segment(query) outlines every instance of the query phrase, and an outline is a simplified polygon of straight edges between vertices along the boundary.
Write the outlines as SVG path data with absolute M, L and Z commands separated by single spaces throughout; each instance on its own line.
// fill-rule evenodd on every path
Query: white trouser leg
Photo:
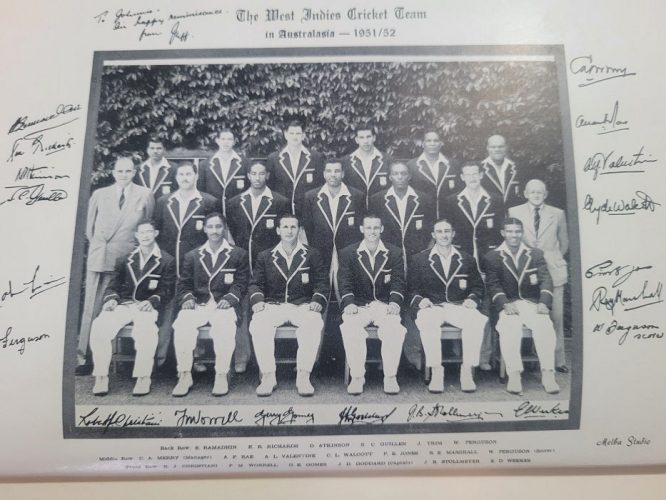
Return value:
M 426 367 L 438 367 L 442 365 L 441 325 L 444 320 L 444 308 L 437 306 L 426 308 L 418 310 L 415 322 L 420 333 L 421 341 L 424 350 Z
M 481 346 L 485 335 L 487 321 L 487 317 L 480 313 L 477 309 L 467 308 L 461 305 L 451 304 L 443 304 L 445 314 L 444 321 L 462 330 L 463 364 L 470 367 L 478 366 L 480 361 Z
M 112 273 L 103 273 L 92 271 L 87 271 L 86 276 L 86 286 L 79 338 L 78 343 L 77 354 L 78 364 L 81 365 L 85 364 L 91 329 L 91 324 L 101 311 L 103 304 L 103 296 L 106 288 L 112 277 Z
M 309 304 L 302 304 L 304 305 L 294 307 L 288 319 L 293 324 L 297 327 L 296 334 L 298 346 L 297 355 L 297 370 L 302 370 L 307 372 L 311 372 L 315 362 L 321 339 L 321 334 L 324 325 L 321 313 L 316 312 L 309 310 Z
M 537 305 L 526 301 L 519 301 L 517 304 L 520 311 L 520 316 L 523 324 L 532 331 L 532 335 L 540 365 L 542 370 L 554 370 L 554 356 L 556 341 L 556 333 L 549 315 L 547 314 L 539 314 L 537 311 Z
M 555 366 L 561 366 L 566 365 L 566 361 L 564 343 L 563 307 L 564 286 L 556 286 L 553 290 L 553 296 L 552 309 L 550 314 L 556 333 L 555 360 Z
M 367 333 L 364 328 L 372 321 L 367 308 L 359 307 L 357 314 L 343 314 L 340 329 L 343 341 L 347 363 L 350 370 L 350 374 L 352 378 L 359 378 L 365 376 L 365 364 L 367 353 L 367 347 L 366 343 Z
M 395 377 L 399 366 L 406 329 L 401 323 L 401 319 L 400 314 L 388 314 L 386 310 L 388 306 L 380 302 L 374 302 L 370 304 L 372 311 L 372 319 L 378 328 L 378 336 L 381 342 L 381 354 L 383 366 L 383 372 L 385 377 Z
M 289 309 L 290 304 L 266 304 L 264 310 L 254 314 L 249 326 L 251 336 L 258 365 L 261 373 L 268 373 L 275 372 L 276 368 L 275 357 L 275 336 L 277 327 L 281 325 L 290 318 Z
M 216 374 L 228 373 L 230 366 L 232 356 L 235 348 L 237 315 L 234 308 L 224 309 L 215 308 L 214 310 L 210 311 L 209 320 L 211 326 L 210 331 L 210 335 L 213 341 L 213 347 L 215 354 L 215 368 Z
M 157 324 L 158 314 L 157 310 L 147 311 L 140 311 L 135 303 L 131 306 L 134 325 L 132 331 L 132 336 L 136 353 L 133 371 L 133 377 L 150 377 L 151 375 L 154 362 L 154 358 L 158 342 L 158 328 Z
M 497 330 L 499 334 L 500 350 L 508 372 L 522 372 L 523 368 L 521 353 L 522 331 L 523 320 L 519 314 L 509 315 L 502 311 L 499 314 L 499 319 L 497 323 Z
M 120 330 L 132 321 L 132 314 L 130 308 L 125 305 L 118 305 L 114 311 L 102 311 L 99 315 L 92 323 L 90 334 L 90 347 L 94 364 L 93 373 L 94 376 L 108 376 L 110 362 L 112 355 L 112 341 Z
M 201 306 L 196 304 L 195 309 L 181 309 L 176 319 L 173 324 L 174 334 L 174 345 L 177 363 L 177 368 L 178 372 L 187 372 L 191 371 L 193 362 L 193 352 L 195 348 L 199 332 L 198 328 L 208 323 L 213 312 L 211 308 L 207 305 Z

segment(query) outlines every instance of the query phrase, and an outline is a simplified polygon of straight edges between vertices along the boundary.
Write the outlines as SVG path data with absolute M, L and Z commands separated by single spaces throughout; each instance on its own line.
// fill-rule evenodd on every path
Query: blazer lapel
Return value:
M 437 253 L 429 255 L 430 266 L 433 271 L 438 278 L 448 287 L 448 284 L 441 260 L 441 257 L 437 256 L 440 258 L 435 258 Z
M 410 223 L 412 219 L 418 210 L 420 204 L 418 196 L 409 195 L 407 202 L 406 211 L 405 224 L 403 230 L 403 234 L 409 227 Z
M 344 215 L 347 211 L 351 204 L 351 195 L 342 195 L 338 203 L 337 212 L 335 220 L 335 228 L 334 233 L 337 233 L 337 229 L 338 229 L 340 225 Z
M 156 177 L 154 186 L 152 186 L 152 190 L 155 194 L 159 188 L 166 178 L 168 176 L 169 170 L 166 166 L 161 166 L 158 170 L 157 176 Z
M 167 202 L 167 208 L 173 220 L 176 227 L 181 228 L 179 214 L 181 209 L 180 204 L 175 195 L 172 195 Z
M 548 208 L 545 204 L 541 209 L 540 214 L 541 219 L 540 220 L 539 235 L 545 234 L 546 229 L 551 225 L 552 225 L 554 220 L 554 216 L 552 212 Z M 533 226 L 533 220 L 532 222 L 532 228 Z
M 475 225 L 479 223 L 482 219 L 485 214 L 488 210 L 490 206 L 490 197 L 483 195 L 480 200 L 477 211 L 477 219 L 476 217 Z
M 182 225 L 184 226 L 194 213 L 198 210 L 201 205 L 201 198 L 193 198 L 189 203 L 186 210 Z
M 397 206 L 397 202 L 394 195 L 393 197 L 387 193 L 385 196 L 385 206 L 387 210 L 397 223 L 402 230 L 402 223 L 400 217 L 399 211 Z
M 261 219 L 270 209 L 273 203 L 272 198 L 267 196 L 263 196 L 258 207 L 257 215 L 253 223 L 253 230 L 257 223 L 258 224 Z
M 321 192 L 318 195 L 317 203 L 318 207 L 330 229 L 335 235 L 335 225 L 332 214 L 328 196 Z
M 227 180 L 226 178 L 227 183 L 234 177 L 241 167 L 241 163 L 238 158 L 234 156 L 231 161 L 228 175 Z
M 362 181 L 367 188 L 369 185 L 368 180 L 366 179 L 361 160 L 357 156 L 353 155 L 351 158 L 350 162 L 353 169 Z
M 483 164 L 484 172 L 484 176 L 486 177 L 493 183 L 500 193 L 504 194 L 504 190 L 502 188 L 501 183 L 497 175 L 496 169 L 486 161 Z
M 279 163 L 292 182 L 295 184 L 295 180 L 292 169 L 290 157 L 286 150 L 279 154 Z
M 249 223 L 254 227 L 255 223 L 252 212 L 251 194 L 247 193 L 240 197 L 240 205 Z
M 215 263 L 213 263 L 212 272 L 209 274 L 211 282 L 219 272 L 224 269 L 226 264 L 230 257 L 230 248 L 224 248 L 219 254 Z
M 373 278 L 373 282 L 375 282 L 388 261 L 388 250 L 381 250 L 377 252 L 375 258 L 375 262 Z
M 531 253 L 529 249 L 527 249 L 520 255 L 518 261 L 520 269 L 519 268 L 520 273 L 520 277 L 518 281 L 519 287 L 525 275 L 526 270 L 529 269 L 529 265 L 531 261 Z
M 422 159 L 418 162 L 419 168 L 419 172 L 430 182 L 436 186 L 437 186 L 437 179 L 434 178 L 428 164 L 427 165 L 427 161 Z
M 137 255 L 140 250 L 138 248 L 132 252 L 131 252 L 128 258 L 127 265 L 135 290 L 139 282 L 140 270 L 140 257 Z
M 470 203 L 468 199 L 464 196 L 462 192 L 457 195 L 458 205 L 461 211 L 465 216 L 468 220 L 472 226 L 476 226 L 475 220 L 473 216 Z
M 310 162 L 310 155 L 308 152 L 302 151 L 300 157 L 299 161 L 299 165 L 298 165 L 294 182 L 295 186 L 299 182 L 301 177 L 308 166 Z
M 209 253 L 205 250 L 203 246 L 199 250 L 199 260 L 204 270 L 210 279 L 212 275 L 213 271 L 213 266 L 212 259 Z
M 375 281 L 373 269 L 370 263 L 370 258 L 367 252 L 357 249 L 357 259 L 360 265 L 363 270 L 367 275 L 371 282 Z
M 370 175 L 368 185 L 370 187 L 373 183 L 375 178 L 380 171 L 383 165 L 383 158 L 381 155 L 373 158 L 371 166 Z
M 521 275 L 520 270 L 516 268 L 513 258 L 506 252 L 502 250 L 502 259 L 505 266 L 514 277 L 520 287 Z
M 226 187 L 225 179 L 223 177 L 221 166 L 218 158 L 214 157 L 209 165 L 209 169 L 220 185 L 224 188 Z
M 145 163 L 141 165 L 140 170 L 139 176 L 144 187 L 150 188 L 150 178 L 149 169 Z
M 515 164 L 507 159 L 508 167 L 505 174 L 505 189 L 503 195 L 504 202 L 506 202 L 508 198 L 508 194 L 510 193 L 514 180 L 516 176 L 516 171 Z
M 272 252 L 273 259 L 273 263 L 275 267 L 282 276 L 287 284 L 289 281 L 288 270 L 286 261 L 284 257 L 279 252 L 276 247 Z

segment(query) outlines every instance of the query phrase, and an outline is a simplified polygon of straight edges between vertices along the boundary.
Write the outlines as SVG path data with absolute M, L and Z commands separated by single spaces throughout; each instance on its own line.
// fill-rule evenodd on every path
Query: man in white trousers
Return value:
M 431 368 L 431 381 L 428 388 L 430 392 L 439 393 L 444 392 L 444 370 L 442 364 L 441 325 L 445 322 L 462 330 L 462 351 L 463 360 L 460 372 L 461 391 L 472 392 L 476 390 L 473 374 L 473 368 L 479 365 L 480 351 L 487 319 L 478 309 L 484 298 L 484 285 L 473 256 L 455 248 L 452 244 L 455 233 L 451 223 L 445 219 L 440 219 L 434 225 L 432 234 L 435 244 L 432 249 L 427 249 L 413 256 L 410 262 L 408 275 L 410 306 L 416 313 L 416 324 L 419 330 L 426 360 L 426 366 Z
M 186 254 L 177 286 L 176 303 L 180 305 L 180 311 L 173 325 L 174 331 L 174 342 L 179 380 L 172 392 L 172 396 L 181 397 L 187 395 L 193 384 L 191 372 L 199 328 L 209 323 L 215 356 L 215 382 L 212 392 L 213 396 L 222 396 L 228 393 L 228 373 L 234 349 L 237 323 L 237 309 L 247 288 L 248 278 L 248 263 L 247 252 L 241 248 L 230 245 L 224 236 L 227 232 L 226 222 L 221 213 L 214 212 L 205 216 L 203 223 L 203 230 L 207 237 L 206 243 Z

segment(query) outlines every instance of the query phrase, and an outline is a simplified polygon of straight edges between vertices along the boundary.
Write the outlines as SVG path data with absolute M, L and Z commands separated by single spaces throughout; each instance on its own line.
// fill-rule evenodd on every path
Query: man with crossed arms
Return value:
M 365 381 L 365 364 L 367 352 L 365 328 L 372 323 L 378 327 L 378 336 L 381 341 L 381 352 L 384 374 L 384 392 L 388 394 L 398 394 L 400 389 L 396 377 L 406 330 L 401 323 L 400 311 L 404 301 L 405 287 L 405 278 L 402 251 L 396 246 L 382 242 L 381 237 L 383 226 L 380 217 L 368 213 L 363 219 L 362 231 L 364 236 L 363 241 L 346 247 L 340 252 L 340 267 L 338 275 L 343 313 L 340 327 L 351 376 L 351 381 L 347 389 L 349 394 L 357 395 L 362 393 Z
M 133 322 L 132 336 L 136 353 L 132 377 L 137 379 L 133 392 L 136 397 L 150 393 L 151 375 L 158 338 L 158 315 L 171 298 L 176 277 L 174 258 L 162 251 L 155 242 L 158 233 L 152 221 L 145 219 L 138 223 L 135 234 L 139 246 L 127 255 L 117 261 L 112 278 L 105 292 L 102 312 L 92 323 L 90 343 L 94 365 L 93 374 L 96 378 L 92 393 L 99 396 L 108 394 L 109 380 L 108 375 L 112 352 L 112 341 L 121 329 Z
M 445 219 L 441 219 L 434 224 L 432 236 L 435 240 L 434 248 L 416 254 L 410 262 L 408 280 L 411 300 L 409 305 L 416 310 L 416 324 L 419 330 L 426 358 L 426 366 L 431 368 L 431 381 L 428 388 L 430 392 L 441 393 L 444 389 L 444 370 L 442 366 L 441 325 L 445 322 L 461 329 L 463 358 L 460 374 L 461 391 L 472 392 L 477 389 L 473 378 L 473 367 L 479 365 L 480 350 L 487 318 L 477 310 L 483 299 L 484 285 L 474 260 L 469 254 L 457 250 L 452 244 L 455 233 L 450 222 Z
M 310 396 L 314 394 L 314 388 L 310 381 L 310 374 L 315 363 L 324 324 L 321 314 L 326 305 L 329 294 L 329 283 L 326 267 L 316 249 L 305 246 L 298 239 L 300 228 L 299 219 L 293 215 L 283 215 L 278 222 L 277 233 L 280 237 L 280 243 L 273 248 L 262 252 L 258 255 L 249 289 L 250 301 L 254 315 L 249 327 L 256 357 L 261 373 L 261 382 L 256 390 L 257 396 L 270 396 L 277 385 L 275 355 L 275 336 L 277 328 L 287 322 L 295 326 L 298 346 L 296 387 L 300 396 Z
M 193 352 L 196 346 L 199 327 L 210 324 L 210 332 L 216 357 L 215 364 L 216 377 L 212 393 L 215 397 L 225 395 L 228 391 L 228 373 L 235 344 L 237 314 L 235 310 L 247 288 L 248 278 L 248 264 L 247 251 L 230 245 L 224 236 L 227 230 L 224 218 L 220 213 L 213 212 L 207 215 L 204 220 L 204 231 L 208 241 L 200 247 L 191 251 L 186 255 L 177 287 L 177 300 L 181 309 L 173 325 L 174 331 L 174 344 L 177 358 L 179 379 L 172 393 L 175 397 L 186 396 L 193 384 L 191 372 L 193 363 Z
M 559 387 L 555 380 L 554 371 L 556 336 L 554 327 L 549 315 L 549 309 L 552 303 L 552 281 L 542 251 L 525 245 L 522 241 L 523 233 L 523 224 L 518 218 L 506 218 L 501 232 L 504 242 L 500 247 L 487 253 L 484 259 L 485 264 L 487 292 L 499 313 L 499 319 L 496 327 L 499 334 L 501 352 L 506 364 L 508 376 L 507 391 L 519 395 L 522 391 L 521 373 L 523 369 L 521 353 L 522 330 L 523 325 L 530 329 L 541 368 L 543 386 L 546 392 L 553 394 L 559 392 Z

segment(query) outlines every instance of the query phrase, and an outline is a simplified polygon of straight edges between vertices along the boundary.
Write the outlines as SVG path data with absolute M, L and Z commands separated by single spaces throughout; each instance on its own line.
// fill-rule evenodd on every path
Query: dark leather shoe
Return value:
M 555 370 L 560 373 L 569 373 L 570 370 L 569 369 L 566 365 L 563 365 L 556 367 Z

